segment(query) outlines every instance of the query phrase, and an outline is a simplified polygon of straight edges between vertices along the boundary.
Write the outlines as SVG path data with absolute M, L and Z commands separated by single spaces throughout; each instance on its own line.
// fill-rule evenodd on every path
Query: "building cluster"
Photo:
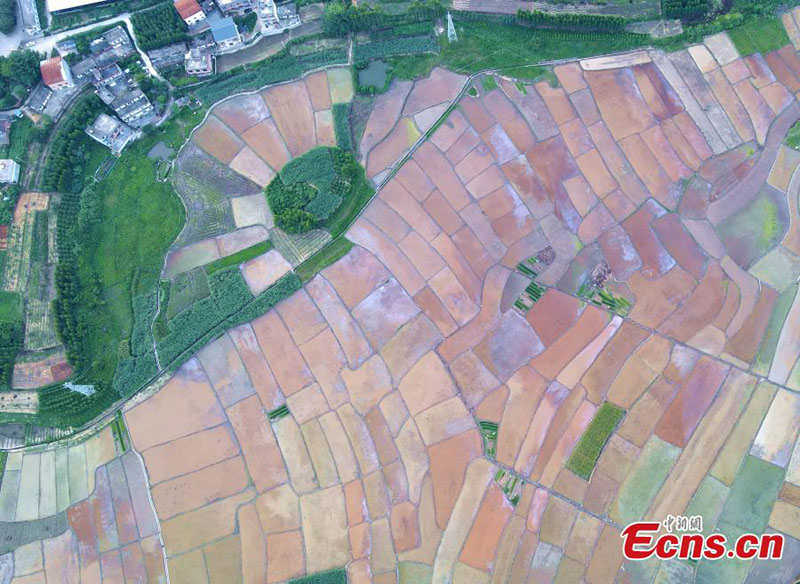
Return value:
M 103 114 L 86 130 L 91 137 L 109 147 L 115 154 L 119 154 L 127 143 L 136 135 L 136 130 L 152 122 L 156 115 L 153 105 L 132 77 L 120 66 L 119 62 L 137 53 L 132 41 L 123 26 L 117 26 L 102 33 L 89 43 L 89 55 L 70 66 L 65 56 L 78 53 L 75 40 L 60 41 L 56 46 L 59 55 L 41 62 L 40 66 L 43 82 L 50 92 L 57 94 L 63 91 L 73 91 L 91 83 L 99 98 L 116 113 L 117 118 Z M 33 109 L 38 109 L 40 101 L 30 104 Z
M 301 21 L 293 4 L 279 7 L 271 0 L 204 0 L 202 4 L 196 0 L 173 0 L 174 8 L 187 25 L 188 31 L 192 38 L 191 42 L 180 42 L 149 51 L 148 55 L 154 67 L 164 71 L 183 67 L 187 75 L 196 76 L 211 75 L 214 71 L 214 56 L 237 51 L 244 46 L 244 36 L 234 18 L 250 13 L 255 13 L 258 18 L 260 32 L 265 35 L 276 34 L 299 25 Z

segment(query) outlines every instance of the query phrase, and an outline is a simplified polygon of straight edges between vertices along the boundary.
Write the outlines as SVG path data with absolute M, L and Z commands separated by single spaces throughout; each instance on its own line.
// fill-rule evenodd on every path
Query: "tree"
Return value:
M 0 33 L 7 34 L 11 33 L 16 26 L 16 21 L 15 0 L 0 0 Z
M 30 87 L 34 85 L 40 80 L 41 76 L 39 65 L 44 55 L 31 50 L 13 51 L 8 57 L 0 57 L 0 75 L 6 78 L 11 79 Z

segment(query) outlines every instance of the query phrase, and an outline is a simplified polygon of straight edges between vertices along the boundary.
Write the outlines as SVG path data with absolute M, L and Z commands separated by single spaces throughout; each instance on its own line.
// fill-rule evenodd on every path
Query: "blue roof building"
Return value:
M 232 17 L 222 17 L 218 12 L 212 12 L 207 18 L 213 39 L 221 51 L 237 48 L 242 45 L 242 41 L 235 23 Z

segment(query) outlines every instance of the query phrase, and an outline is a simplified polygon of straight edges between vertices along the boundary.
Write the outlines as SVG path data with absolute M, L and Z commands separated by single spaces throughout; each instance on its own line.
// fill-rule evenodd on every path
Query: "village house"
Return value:
M 51 89 L 55 91 L 62 89 L 74 87 L 74 82 L 70 68 L 67 63 L 60 55 L 40 62 L 40 69 L 43 83 Z
M 197 0 L 174 0 L 174 7 L 186 24 L 191 27 L 206 19 L 206 16 Z

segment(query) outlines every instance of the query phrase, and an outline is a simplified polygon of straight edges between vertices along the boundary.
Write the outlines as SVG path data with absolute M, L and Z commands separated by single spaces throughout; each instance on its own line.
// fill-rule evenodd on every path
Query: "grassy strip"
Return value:
M 113 421 L 112 420 L 111 427 L 113 436 L 120 449 L 120 451 L 124 453 L 128 450 L 130 443 L 128 432 L 121 411 L 118 410 Z
M 2 485 L 2 481 L 6 464 L 8 453 L 4 451 L 0 451 L 0 485 Z
M 306 260 L 295 269 L 295 272 L 302 282 L 307 282 L 320 271 L 338 260 L 348 253 L 354 244 L 342 235 L 329 243 L 329 244 Z
M 788 36 L 779 17 L 775 17 L 762 20 L 756 20 L 727 31 L 729 36 L 740 55 L 744 56 L 756 53 L 765 53 L 770 52 L 790 43 Z
M 339 568 L 328 571 L 309 575 L 288 581 L 291 584 L 347 584 L 347 577 L 345 568 Z
M 566 467 L 582 478 L 589 480 L 601 453 L 610 436 L 624 416 L 626 412 L 620 408 L 608 402 L 604 402 L 597 411 L 593 419 L 582 436 L 567 463 Z
M 210 263 L 205 266 L 205 270 L 209 275 L 220 270 L 234 265 L 238 265 L 253 258 L 264 254 L 273 249 L 274 246 L 271 240 L 266 240 L 228 256 L 221 258 Z

